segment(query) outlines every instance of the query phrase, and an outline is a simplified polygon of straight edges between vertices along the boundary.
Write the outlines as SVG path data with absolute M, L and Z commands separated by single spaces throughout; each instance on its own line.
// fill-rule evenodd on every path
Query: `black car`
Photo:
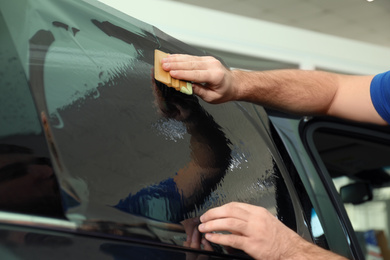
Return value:
M 2 259 L 248 259 L 244 252 L 214 244 L 207 248 L 199 244 L 201 234 L 197 234 L 198 217 L 208 209 L 234 201 L 246 202 L 267 208 L 285 224 L 309 241 L 352 259 L 364 259 L 363 249 L 352 227 L 332 179 L 344 175 L 378 187 L 372 177 L 374 170 L 379 172 L 388 166 L 389 137 L 386 130 L 325 118 L 300 118 L 275 112 L 247 103 L 235 102 L 218 105 L 207 104 L 196 96 L 184 94 L 153 80 L 154 49 L 170 53 L 184 53 L 198 55 L 210 54 L 172 38 L 156 28 L 93 1 L 60 0 L 54 1 L 1 1 L 0 26 L 1 30 L 0 103 L 0 254 Z M 383 150 L 370 151 L 371 155 L 380 158 L 368 167 L 357 167 L 353 173 L 337 166 L 330 152 L 357 143 L 361 157 L 367 153 L 365 145 L 370 142 L 380 145 Z M 371 172 L 364 176 L 363 169 Z M 342 138 L 350 138 L 340 144 Z

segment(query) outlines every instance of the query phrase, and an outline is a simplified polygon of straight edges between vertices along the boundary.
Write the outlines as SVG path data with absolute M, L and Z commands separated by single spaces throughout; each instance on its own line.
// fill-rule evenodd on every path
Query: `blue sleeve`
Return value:
M 379 115 L 388 123 L 390 124 L 390 71 L 376 75 L 373 79 L 371 83 L 370 89 L 371 99 L 374 106 Z
M 166 222 L 178 223 L 184 219 L 186 211 L 183 204 L 181 195 L 177 189 L 176 184 L 172 178 L 167 179 L 156 185 L 152 185 L 142 189 L 133 195 L 131 193 L 125 198 L 121 200 L 114 207 L 118 209 L 132 214 L 139 215 L 153 219 Z

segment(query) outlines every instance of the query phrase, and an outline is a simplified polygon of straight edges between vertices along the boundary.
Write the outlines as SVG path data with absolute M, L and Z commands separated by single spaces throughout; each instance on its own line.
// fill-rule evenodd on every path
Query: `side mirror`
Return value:
M 341 198 L 344 203 L 351 203 L 355 205 L 359 204 L 372 200 L 373 196 L 373 193 L 371 185 L 367 183 L 363 182 L 357 182 L 342 187 L 340 188 L 340 192 Z

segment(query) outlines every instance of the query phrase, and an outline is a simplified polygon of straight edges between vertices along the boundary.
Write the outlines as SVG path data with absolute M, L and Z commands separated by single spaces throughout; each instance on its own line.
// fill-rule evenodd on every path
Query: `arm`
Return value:
M 322 260 L 346 260 L 346 258 L 342 257 L 308 242 L 302 238 L 296 233 L 285 226 L 275 217 L 265 209 L 260 207 L 246 204 L 233 202 L 210 210 L 200 217 L 202 223 L 199 227 L 199 231 L 205 233 L 205 238 L 211 242 L 240 249 L 244 251 L 253 258 L 260 260 L 264 259 L 271 260 L 307 260 L 315 259 Z M 227 231 L 232 234 L 211 233 L 216 231 Z
M 168 91 L 166 86 L 161 86 L 163 91 L 156 87 L 156 101 L 161 113 L 165 117 L 175 119 L 184 123 L 190 138 L 190 162 L 184 167 L 178 170 L 177 175 L 173 178 L 176 185 L 177 189 L 182 196 L 183 202 L 187 209 L 192 209 L 195 205 L 199 205 L 211 192 L 217 184 L 223 178 L 230 163 L 231 156 L 230 155 L 231 150 L 229 146 L 230 142 L 226 137 L 220 126 L 214 121 L 213 117 L 204 110 L 202 106 L 198 103 L 198 99 L 193 96 L 187 96 L 175 91 Z
M 198 102 L 197 98 L 193 96 L 187 96 L 173 89 L 156 82 L 154 86 L 155 103 L 159 112 L 164 117 L 180 121 L 186 126 L 187 132 L 190 136 L 190 160 L 187 165 L 179 169 L 173 178 L 169 178 L 157 184 L 148 186 L 140 190 L 135 194 L 130 193 L 126 198 L 120 200 L 118 204 L 114 206 L 118 209 L 132 214 L 136 214 L 162 221 L 173 222 L 177 223 L 183 220 L 187 215 L 191 211 L 198 205 L 202 203 L 224 176 L 229 166 L 231 157 L 230 154 L 231 150 L 229 146 L 230 142 L 226 137 L 220 126 L 214 121 L 213 117 L 204 110 Z M 160 210 L 155 210 L 157 204 Z M 161 214 L 161 212 L 167 212 L 167 214 Z M 191 226 L 187 225 L 189 231 Z
M 197 57 L 185 55 L 172 55 L 162 61 L 163 68 L 171 73 L 172 77 L 204 84 L 193 84 L 194 93 L 206 101 L 212 103 L 220 103 L 233 100 L 247 101 L 287 112 L 305 115 L 329 115 L 359 121 L 380 124 L 386 124 L 384 120 L 379 116 L 371 102 L 370 93 L 370 84 L 373 76 L 353 76 L 317 71 L 289 70 L 279 70 L 259 72 L 252 71 L 228 70 L 217 60 L 211 57 Z
M 190 135 L 190 150 L 191 148 L 190 162 L 184 167 L 178 170 L 177 174 L 174 178 L 178 189 L 183 196 L 184 205 L 188 208 L 191 208 L 202 203 L 220 181 L 226 173 L 231 159 L 230 154 L 231 150 L 229 147 L 230 142 L 225 136 L 217 124 L 213 121 L 211 115 L 194 115 L 194 118 L 185 122 L 187 130 Z

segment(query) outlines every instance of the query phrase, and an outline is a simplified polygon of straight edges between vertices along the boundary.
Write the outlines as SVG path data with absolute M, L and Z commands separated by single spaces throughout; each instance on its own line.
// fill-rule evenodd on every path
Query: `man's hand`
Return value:
M 264 208 L 242 203 L 233 202 L 217 208 L 212 208 L 199 218 L 202 223 L 199 227 L 199 231 L 205 233 L 205 238 L 210 242 L 227 246 L 243 250 L 252 257 L 260 260 L 315 259 L 346 259 L 342 257 L 308 242 L 287 227 L 268 211 Z M 232 234 L 212 233 L 216 231 L 227 231 Z
M 302 239 L 292 231 L 286 227 L 274 216 L 264 208 L 242 203 L 237 203 L 233 202 L 207 211 L 200 219 L 202 223 L 199 227 L 199 232 L 206 233 L 205 238 L 211 242 L 243 250 L 248 254 L 256 259 L 263 259 L 272 260 L 287 259 L 286 255 L 290 253 L 288 248 L 292 246 L 291 241 Z M 215 231 L 227 231 L 232 234 L 227 234 L 211 233 Z
M 233 79 L 233 73 L 221 64 L 222 63 L 213 57 L 201 57 L 177 54 L 174 54 L 162 60 L 162 66 L 165 71 L 169 71 L 171 76 L 178 79 L 194 82 L 193 87 L 193 92 L 207 102 L 212 103 L 221 103 L 235 99 L 235 91 Z
M 213 249 L 209 242 L 206 239 L 202 238 L 202 235 L 197 228 L 199 224 L 200 223 L 199 218 L 190 218 L 192 219 L 187 219 L 181 222 L 184 228 L 187 235 L 187 239 L 186 240 L 183 244 L 183 246 L 188 247 L 194 249 L 202 249 L 202 244 L 203 246 L 203 250 L 209 251 L 213 251 Z

